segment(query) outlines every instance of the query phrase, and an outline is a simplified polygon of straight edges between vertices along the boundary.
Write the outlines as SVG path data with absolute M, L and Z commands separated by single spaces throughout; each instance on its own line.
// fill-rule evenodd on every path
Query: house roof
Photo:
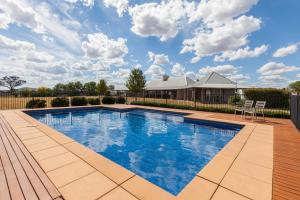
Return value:
M 182 76 L 180 77 L 169 77 L 168 80 L 164 81 L 162 80 L 152 80 L 146 83 L 146 89 L 149 90 L 166 90 L 181 89 L 186 88 L 195 83 L 196 82 L 186 76 Z
M 194 84 L 189 87 L 190 88 L 215 88 L 232 89 L 239 88 L 239 89 L 248 87 L 239 85 L 235 82 L 215 72 L 211 72 L 210 74 L 205 77 L 202 78 Z

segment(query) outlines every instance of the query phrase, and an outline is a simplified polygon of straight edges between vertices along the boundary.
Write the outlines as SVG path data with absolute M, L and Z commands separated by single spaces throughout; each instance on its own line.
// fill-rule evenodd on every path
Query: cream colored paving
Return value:
M 171 194 L 102 156 L 78 143 L 65 135 L 41 123 L 20 111 L 6 111 L 2 113 L 27 148 L 62 194 L 66 200 L 80 199 L 121 200 L 151 199 L 160 200 L 179 200 L 208 199 L 217 200 L 222 199 L 226 200 L 267 199 L 271 199 L 272 189 L 273 147 L 273 126 L 249 123 L 245 123 L 211 118 L 211 113 L 192 111 L 183 111 L 190 114 L 187 118 L 210 120 L 241 124 L 245 125 L 243 129 L 217 154 L 177 196 Z M 139 106 L 114 105 L 109 107 L 120 109 L 134 108 Z M 156 108 L 150 108 L 158 110 L 166 110 L 170 112 L 182 112 L 181 110 Z

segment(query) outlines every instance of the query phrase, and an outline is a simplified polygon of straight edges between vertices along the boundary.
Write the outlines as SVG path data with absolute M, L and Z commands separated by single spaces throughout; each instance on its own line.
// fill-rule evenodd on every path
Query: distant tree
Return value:
M 97 93 L 101 95 L 105 95 L 107 93 L 108 89 L 108 87 L 105 80 L 101 79 L 97 85 Z
M 134 93 L 136 97 L 136 101 L 137 99 L 137 95 L 138 93 L 143 91 L 145 87 L 146 83 L 145 77 L 142 71 L 143 70 L 137 69 L 133 69 L 131 72 L 129 77 L 126 83 L 126 87 L 127 87 L 129 91 Z
M 16 87 L 20 86 L 26 83 L 26 81 L 25 80 L 21 80 L 18 76 L 6 76 L 0 79 L 0 86 L 8 88 L 12 94 L 14 92 Z
M 83 94 L 84 88 L 81 82 L 77 81 L 75 82 L 70 82 L 67 84 L 66 85 L 66 90 L 68 95 L 73 96 L 78 96 L 82 94 Z
M 97 83 L 93 81 L 85 83 L 83 87 L 84 87 L 85 94 L 89 96 L 93 96 L 97 94 L 97 90 L 96 92 L 97 87 Z
M 53 93 L 55 96 L 66 95 L 67 93 L 67 86 L 65 84 L 60 83 L 56 84 L 53 88 Z
M 32 96 L 32 89 L 28 88 L 24 88 L 26 89 L 22 90 L 19 92 L 20 96 L 24 97 L 28 97 Z
M 52 90 L 50 88 L 44 87 L 39 87 L 36 92 L 36 96 L 43 97 L 47 97 L 52 96 Z
M 294 82 L 289 85 L 289 89 L 293 91 L 293 92 L 300 93 L 300 81 L 296 81 Z

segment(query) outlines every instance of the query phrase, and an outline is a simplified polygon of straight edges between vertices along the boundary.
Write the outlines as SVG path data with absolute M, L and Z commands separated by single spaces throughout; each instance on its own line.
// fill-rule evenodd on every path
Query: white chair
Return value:
M 245 100 L 244 106 L 240 107 L 241 106 L 236 106 L 235 109 L 234 114 L 235 116 L 238 110 L 239 113 L 240 111 L 242 116 L 244 115 L 246 110 L 248 110 L 252 109 L 252 108 L 254 101 L 252 100 Z
M 255 107 L 249 110 L 245 110 L 244 113 L 244 117 L 246 114 L 247 113 L 248 113 L 252 115 L 252 119 L 253 119 L 255 115 L 256 120 L 257 118 L 257 114 L 262 114 L 264 120 L 265 120 L 264 111 L 266 103 L 266 101 L 256 101 Z

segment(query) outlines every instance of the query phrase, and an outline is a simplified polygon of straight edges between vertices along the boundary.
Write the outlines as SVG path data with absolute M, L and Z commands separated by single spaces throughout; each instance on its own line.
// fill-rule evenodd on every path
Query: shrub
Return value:
M 56 97 L 58 98 L 54 98 L 51 102 L 51 106 L 54 107 L 68 107 L 69 105 L 69 99 L 64 97 Z
M 92 105 L 99 105 L 100 103 L 100 99 L 98 98 L 89 98 L 88 101 L 89 104 Z
M 283 108 L 288 109 L 289 107 L 289 94 L 286 90 L 270 88 L 252 88 L 250 89 L 246 89 L 244 92 L 247 99 L 254 100 L 255 102 L 258 101 L 266 101 L 266 108 Z
M 126 100 L 124 97 L 117 97 L 115 100 L 117 104 L 125 104 Z
M 230 96 L 228 99 L 228 104 L 233 105 L 242 105 L 243 102 L 240 95 L 233 95 L 235 96 Z
M 115 99 L 113 97 L 109 96 L 104 96 L 102 100 L 102 103 L 105 104 L 114 104 L 115 103 Z
M 212 112 L 227 113 L 232 114 L 234 113 L 234 109 L 232 106 L 224 107 L 220 107 L 202 106 L 198 106 L 196 107 L 188 105 L 167 104 L 164 103 L 150 102 L 149 102 L 135 101 L 130 103 L 133 105 L 139 105 L 157 107 L 171 108 L 178 109 L 192 110 L 203 111 Z M 288 110 L 265 110 L 264 113 L 266 117 L 282 118 L 286 118 L 288 119 L 290 118 L 290 114 Z
M 86 106 L 88 103 L 87 99 L 84 97 L 73 97 L 71 100 L 71 105 L 74 106 Z
M 46 106 L 46 102 L 45 100 L 37 99 L 33 99 L 31 100 L 26 103 L 26 108 L 45 108 Z

